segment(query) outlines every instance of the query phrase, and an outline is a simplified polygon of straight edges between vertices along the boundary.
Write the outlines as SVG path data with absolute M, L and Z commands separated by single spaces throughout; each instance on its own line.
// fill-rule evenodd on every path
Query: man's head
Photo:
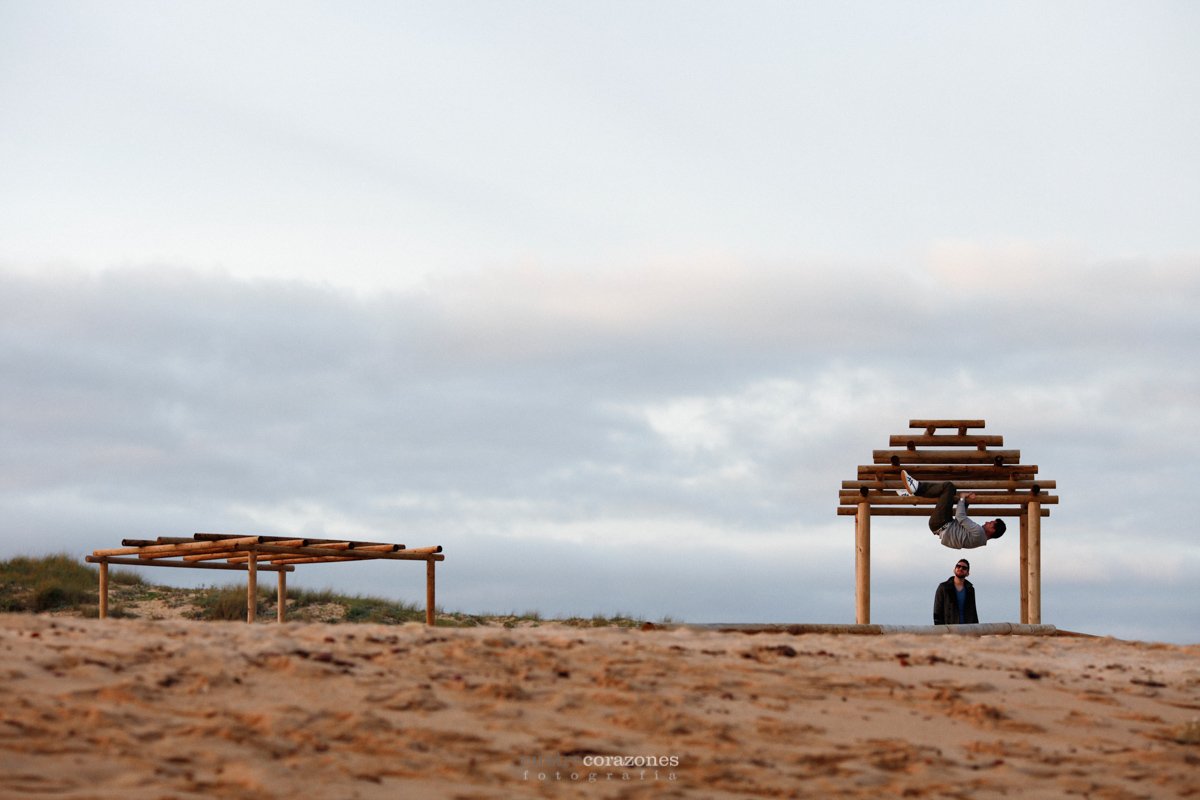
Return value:
M 954 567 L 954 576 L 961 579 L 965 579 L 970 571 L 970 565 L 968 559 L 960 559 Z
M 990 521 L 983 524 L 982 528 L 989 539 L 993 539 L 1000 538 L 1006 530 L 1006 523 L 1002 520 L 998 518 Z

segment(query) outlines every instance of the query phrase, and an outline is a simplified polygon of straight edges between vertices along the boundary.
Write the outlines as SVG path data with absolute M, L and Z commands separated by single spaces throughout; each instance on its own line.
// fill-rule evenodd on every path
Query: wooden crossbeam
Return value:
M 444 560 L 445 556 L 438 554 L 415 553 L 402 551 L 392 552 L 363 551 L 354 549 L 346 550 L 327 549 L 318 547 L 278 547 L 270 545 L 254 545 L 254 551 L 260 553 L 273 553 L 340 557 L 355 560 L 385 559 L 392 560 Z
M 223 549 L 205 553 L 184 555 L 183 560 L 189 562 L 214 560 L 228 558 L 232 561 L 238 554 L 248 552 L 236 545 L 229 545 Z M 310 540 L 304 539 L 291 539 L 289 540 L 277 540 L 273 543 L 277 546 L 302 546 Z
M 339 539 L 322 539 L 309 537 L 304 541 L 312 546 L 328 546 L 336 544 L 344 544 L 351 547 L 374 546 L 384 544 L 394 544 L 370 541 L 358 541 Z M 245 538 L 234 534 L 197 533 L 193 535 L 196 540 L 211 541 L 224 541 L 241 538 Z M 295 537 L 273 536 L 257 536 L 258 541 L 265 544 L 276 544 L 286 541 L 291 541 Z M 399 548 L 404 549 L 404 544 L 395 544 Z
M 211 541 L 200 541 L 178 544 L 166 544 L 141 547 L 127 547 L 93 551 L 94 556 L 114 556 L 135 555 L 152 557 L 159 553 L 176 552 L 181 553 L 203 551 L 210 552 L 225 546 L 257 543 L 261 537 L 253 536 L 232 538 L 225 540 L 218 544 Z
M 1020 461 L 1020 450 L 1011 449 L 997 450 L 922 450 L 890 449 L 888 450 L 874 450 L 872 454 L 875 463 L 901 465 L 909 463 L 916 464 L 970 464 L 993 463 L 998 459 L 1000 464 L 1014 464 Z
M 958 429 L 963 428 L 974 429 L 978 429 L 986 427 L 985 421 L 981 419 L 971 419 L 967 420 L 957 419 L 910 419 L 909 424 L 910 428 L 918 429 L 941 428 L 953 428 Z
M 1036 475 L 1039 466 L 1031 464 L 1005 464 L 999 467 L 992 464 L 966 464 L 948 465 L 926 464 L 908 464 L 903 466 L 912 476 L 922 481 L 951 480 L 978 478 L 1004 479 L 1017 475 Z M 882 476 L 900 480 L 900 466 L 892 466 L 888 464 L 876 464 L 872 465 L 858 465 L 858 480 L 865 480 Z
M 403 549 L 397 545 L 384 544 L 372 545 L 364 545 L 357 547 L 351 547 L 345 542 L 338 542 L 327 545 L 321 545 L 322 549 L 341 551 L 338 560 L 360 560 L 362 556 L 350 555 L 345 555 L 351 552 L 357 554 L 379 552 L 393 552 Z M 294 545 L 281 542 L 272 546 L 286 549 L 286 553 L 278 551 L 274 554 L 262 556 L 261 561 L 274 561 L 295 555 L 300 547 L 307 547 L 311 545 Z M 236 563 L 249 559 L 249 553 L 241 553 L 230 557 L 230 563 Z M 259 552 L 263 552 L 260 547 L 255 549 Z
M 901 434 L 890 436 L 889 441 L 889 447 L 900 447 L 908 449 L 925 446 L 945 447 L 943 446 L 996 447 L 1003 447 L 1003 435 L 981 435 L 977 434 L 959 435 L 929 435 Z
M 1030 490 L 1035 488 L 1042 489 L 1057 489 L 1056 481 L 1051 479 L 1028 478 L 995 480 L 966 478 L 953 480 L 959 489 L 975 490 L 981 489 Z M 895 478 L 848 481 L 842 481 L 842 490 L 857 490 L 862 488 L 899 490 L 905 488 L 898 475 L 898 470 Z
M 248 571 L 248 565 L 210 564 L 197 564 L 188 562 L 159 560 L 148 561 L 141 559 L 125 557 L 108 557 L 86 556 L 85 561 L 92 563 L 103 563 L 123 565 L 186 568 Z M 294 567 L 286 566 L 266 566 L 260 565 L 257 569 L 271 571 L 294 571 Z
M 901 506 L 887 506 L 885 507 L 873 507 L 869 510 L 872 516 L 899 516 L 928 517 L 930 513 L 929 507 Z M 1011 506 L 1005 507 L 996 507 L 971 507 L 971 518 L 1010 517 L 1019 517 L 1025 513 L 1022 507 Z M 856 506 L 838 506 L 837 515 L 842 516 L 855 516 L 858 510 Z M 1050 516 L 1050 508 L 1040 508 L 1040 516 L 1046 517 Z
M 844 492 L 839 495 L 839 503 L 846 505 L 856 505 L 862 502 L 869 502 L 872 506 L 883 505 L 936 505 L 939 499 L 935 497 L 921 497 L 901 496 L 891 493 L 868 492 L 865 496 L 857 492 Z M 1026 504 L 1030 502 L 1039 502 L 1045 504 L 1057 504 L 1059 499 L 1057 495 L 1035 494 L 1028 492 L 999 493 L 977 493 L 975 503 L 980 505 L 985 504 Z
M 166 544 L 177 544 L 190 543 L 196 540 L 189 537 L 160 537 L 153 539 L 123 539 L 121 543 L 123 547 L 142 547 Z

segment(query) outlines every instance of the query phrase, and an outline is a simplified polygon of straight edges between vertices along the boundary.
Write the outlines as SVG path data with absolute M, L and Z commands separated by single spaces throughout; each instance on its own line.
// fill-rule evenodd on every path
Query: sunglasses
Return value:
M 959 564 L 960 565 L 956 565 L 955 569 L 960 569 L 966 571 L 970 571 L 970 567 L 965 565 Z

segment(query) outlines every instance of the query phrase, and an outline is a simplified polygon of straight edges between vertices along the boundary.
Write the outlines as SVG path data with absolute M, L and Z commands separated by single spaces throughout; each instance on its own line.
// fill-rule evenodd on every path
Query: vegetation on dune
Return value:
M 98 598 L 98 569 L 66 553 L 42 557 L 19 557 L 0 562 L 0 612 L 38 612 L 68 610 L 84 610 L 84 606 L 94 608 Z M 141 576 L 129 571 L 113 570 L 110 574 L 110 582 L 118 585 L 135 586 L 144 584 Z
M 98 600 L 98 568 L 66 553 L 42 557 L 19 557 L 0 562 L 0 612 L 50 612 L 96 617 Z M 109 617 L 157 616 L 163 608 L 175 609 L 181 617 L 203 620 L 246 620 L 247 596 L 244 586 L 205 587 L 193 589 L 148 584 L 140 574 L 131 570 L 109 569 L 110 590 Z M 287 619 L 328 622 L 396 624 L 425 621 L 425 608 L 420 605 L 367 596 L 339 594 L 330 589 L 320 590 L 288 589 L 287 594 Z M 643 621 L 621 613 L 614 616 L 573 617 L 565 620 L 544 620 L 537 611 L 507 614 L 474 614 L 438 611 L 436 624 L 447 627 L 473 627 L 491 625 L 510 627 L 533 626 L 553 622 L 579 627 L 638 627 Z M 261 619 L 274 619 L 277 597 L 273 588 L 259 587 L 255 614 Z M 145 611 L 148 605 L 157 605 L 160 611 Z

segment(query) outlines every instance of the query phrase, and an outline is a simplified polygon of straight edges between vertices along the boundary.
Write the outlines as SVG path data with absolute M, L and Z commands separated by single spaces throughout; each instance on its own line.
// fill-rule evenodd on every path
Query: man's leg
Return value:
M 918 487 L 917 495 L 927 497 L 939 497 L 938 502 L 929 520 L 929 526 L 931 531 L 935 532 L 954 518 L 954 511 L 957 489 L 953 482 L 947 481 L 945 482 L 921 482 Z

